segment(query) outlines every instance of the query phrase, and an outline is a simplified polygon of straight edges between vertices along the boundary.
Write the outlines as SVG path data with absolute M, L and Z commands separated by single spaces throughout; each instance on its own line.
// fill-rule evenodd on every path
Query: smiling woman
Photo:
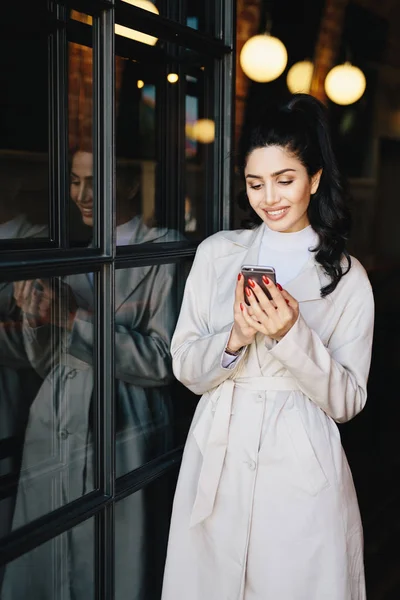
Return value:
M 201 395 L 188 438 L 175 498 L 162 600 L 219 600 L 226 597 L 241 600 L 321 600 L 365 600 L 361 522 L 353 482 L 334 422 L 349 421 L 364 408 L 371 353 L 374 308 L 370 284 L 361 264 L 348 256 L 345 246 L 349 223 L 322 104 L 310 96 L 293 96 L 287 105 L 268 112 L 268 118 L 251 133 L 244 163 L 248 200 L 259 225 L 255 230 L 221 231 L 200 244 L 187 284 L 179 320 L 171 344 L 174 373 L 191 391 Z M 258 283 L 241 275 L 242 265 L 274 266 L 279 284 L 266 277 Z

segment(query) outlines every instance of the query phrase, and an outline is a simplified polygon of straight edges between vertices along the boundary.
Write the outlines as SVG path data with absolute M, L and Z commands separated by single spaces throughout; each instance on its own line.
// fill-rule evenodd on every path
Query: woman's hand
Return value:
M 63 282 L 57 292 L 47 279 L 37 279 L 28 281 L 20 281 L 14 283 L 14 296 L 17 304 L 25 314 L 30 326 L 35 328 L 52 323 L 58 326 L 71 330 L 72 328 L 77 308 L 75 297 L 69 285 Z M 59 297 L 61 293 L 63 298 Z
M 245 307 L 244 298 L 244 278 L 241 272 L 238 276 L 238 280 L 235 293 L 234 314 L 234 322 L 229 340 L 227 346 L 228 349 L 235 352 L 244 346 L 251 344 L 254 340 L 257 332 L 254 322 L 245 321 L 244 314 Z
M 297 301 L 286 291 L 279 286 L 275 286 L 274 283 L 265 277 L 263 277 L 264 283 L 271 296 L 271 301 L 260 286 L 253 280 L 249 279 L 249 286 L 245 290 L 250 306 L 245 305 L 242 313 L 244 321 L 251 327 L 271 338 L 279 341 L 293 326 L 298 319 L 299 311 L 299 306 Z

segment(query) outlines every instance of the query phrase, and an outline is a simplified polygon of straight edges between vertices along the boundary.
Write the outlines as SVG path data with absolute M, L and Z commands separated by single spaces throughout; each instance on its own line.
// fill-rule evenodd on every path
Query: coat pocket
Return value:
M 323 489 L 330 485 L 316 455 L 304 425 L 300 412 L 295 409 L 283 413 L 284 419 L 296 458 L 297 465 L 296 472 L 298 473 L 300 486 L 307 492 L 312 495 L 316 495 Z

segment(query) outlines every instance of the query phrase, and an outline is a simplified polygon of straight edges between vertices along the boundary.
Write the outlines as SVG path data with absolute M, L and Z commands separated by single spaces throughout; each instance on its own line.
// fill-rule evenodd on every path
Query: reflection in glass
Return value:
M 25 435 L 20 477 L 12 526 L 14 530 L 94 489 L 90 417 L 92 405 L 93 383 L 93 337 L 94 321 L 93 312 L 94 300 L 92 274 L 75 274 L 62 278 L 38 279 L 12 283 L 13 302 L 20 312 L 20 328 L 21 344 L 30 365 L 30 374 L 35 373 L 41 385 L 30 389 L 30 395 L 25 399 L 27 425 Z
M 46 600 L 94 600 L 94 519 L 92 518 L 38 547 L 8 564 L 1 596 L 2 600 Z
M 117 442 L 116 451 L 117 476 L 123 475 L 171 449 L 173 445 L 173 427 L 170 385 L 173 379 L 169 347 L 177 316 L 176 264 L 164 264 L 116 270 L 115 289 L 116 304 L 115 325 L 116 417 Z M 149 230 L 137 219 L 132 232 L 137 244 L 144 240 L 155 242 L 168 238 L 162 230 Z
M 15 298 L 14 282 L 1 282 L 0 287 L 0 539 L 10 532 L 12 524 L 25 431 L 28 419 L 30 406 L 40 387 L 42 379 L 32 365 L 24 345 L 23 326 L 23 313 Z
M 117 503 L 115 507 L 116 530 L 115 545 L 116 550 L 115 559 L 115 600 L 133 599 L 138 600 L 159 600 L 161 595 L 161 588 L 173 496 L 178 472 L 174 469 L 145 488 Z
M 185 223 L 185 235 L 191 239 L 202 239 L 205 234 L 205 230 L 206 184 L 207 154 L 213 146 L 215 131 L 214 120 L 204 117 L 204 105 L 205 101 L 204 92 L 205 87 L 204 80 L 204 67 L 199 69 L 197 65 L 193 70 L 197 76 L 186 74 L 186 146 L 185 150 L 186 162 Z M 198 60 L 194 55 L 193 59 Z
M 156 84 L 157 76 L 152 65 L 134 61 L 127 60 L 117 57 L 116 62 L 116 142 L 118 162 L 117 185 L 117 205 L 127 204 L 131 195 L 132 201 L 134 192 L 135 212 L 141 215 L 145 224 L 151 227 L 156 223 L 163 225 L 156 210 L 156 109 L 157 99 Z M 125 189 L 129 177 L 131 190 Z M 117 221 L 117 225 L 123 224 Z
M 1 21 L 4 26 L 0 38 L 0 69 L 3 91 L 0 98 L 0 248 L 4 240 L 32 239 L 32 247 L 36 244 L 37 238 L 48 239 L 49 210 L 48 119 L 49 108 L 48 101 L 48 36 L 42 25 L 43 16 L 37 6 L 27 6 L 22 11 L 20 5 L 11 2 L 2 6 Z
M 70 192 L 71 198 L 69 214 L 70 226 L 70 243 L 74 246 L 86 246 L 92 241 L 93 213 L 88 219 L 78 210 L 80 201 L 93 207 L 93 168 L 92 164 L 93 132 L 93 59 L 91 48 L 74 43 L 68 43 L 68 128 L 70 155 Z M 72 11 L 72 17 L 91 25 L 91 16 Z
M 215 35 L 215 8 L 213 11 L 213 3 L 208 3 L 203 0 L 186 0 L 186 25 L 203 33 Z
M 94 299 L 92 274 L 74 274 L 62 278 L 36 279 L 11 283 L 8 290 L 19 319 L 17 330 L 19 334 L 12 348 L 3 341 L 2 349 L 6 357 L 17 366 L 16 341 L 20 344 L 21 354 L 28 366 L 14 376 L 8 367 L 9 390 L 2 398 L 1 428 L 8 421 L 8 429 L 3 429 L 6 436 L 19 436 L 19 444 L 13 447 L 10 461 L 14 463 L 14 476 L 21 467 L 18 487 L 2 510 L 7 510 L 7 522 L 3 526 L 15 530 L 94 489 L 94 468 L 92 419 L 93 401 L 93 371 Z M 46 555 L 38 551 L 30 556 L 25 568 L 33 569 L 28 578 L 35 579 L 35 571 L 44 572 L 48 566 L 43 560 Z M 12 589 L 13 583 L 6 572 L 4 585 Z M 9 319 L 6 330 L 12 333 L 16 325 Z M 30 587 L 32 598 L 45 597 Z M 17 394 L 16 380 L 21 387 L 20 400 Z M 25 596 L 5 596 L 13 599 Z M 10 388 L 14 381 L 15 394 Z

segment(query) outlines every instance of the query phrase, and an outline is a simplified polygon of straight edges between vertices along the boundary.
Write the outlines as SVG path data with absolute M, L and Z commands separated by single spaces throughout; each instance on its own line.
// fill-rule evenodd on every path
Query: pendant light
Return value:
M 314 66 L 312 62 L 308 60 L 304 60 L 296 63 L 290 68 L 287 77 L 287 84 L 288 88 L 291 93 L 309 93 L 311 88 L 312 76 L 313 76 Z
M 343 106 L 353 104 L 361 98 L 366 88 L 366 79 L 364 74 L 360 69 L 349 62 L 346 62 L 333 68 L 328 74 L 325 81 L 325 91 L 329 99 L 335 103 Z
M 269 82 L 274 80 L 280 76 L 286 67 L 287 61 L 287 51 L 282 41 L 270 34 L 271 28 L 271 22 L 269 18 L 267 24 L 265 33 L 253 36 L 245 42 L 240 54 L 240 64 L 244 73 L 252 80 L 258 82 Z
M 115 24 L 115 33 L 119 35 L 142 43 L 153 46 L 157 43 L 157 38 L 148 34 L 146 34 L 118 24 Z M 153 13 L 158 15 L 159 13 L 157 7 L 149 0 L 122 0 L 131 5 Z
M 194 139 L 199 142 L 204 144 L 208 144 L 213 142 L 215 138 L 215 122 L 210 119 L 203 118 L 196 121 L 193 125 L 191 130 L 191 134 Z

